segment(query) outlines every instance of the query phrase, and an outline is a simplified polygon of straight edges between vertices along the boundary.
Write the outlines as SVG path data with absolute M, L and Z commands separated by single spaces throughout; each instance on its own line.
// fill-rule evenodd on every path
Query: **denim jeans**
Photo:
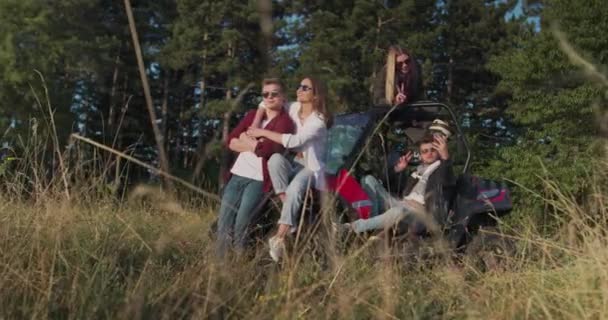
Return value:
M 297 227 L 306 191 L 311 187 L 315 185 L 315 177 L 313 171 L 309 170 L 298 163 L 290 161 L 280 154 L 275 154 L 268 160 L 268 171 L 276 194 L 285 192 L 285 198 L 278 223 L 288 225 L 293 228 Z
M 384 187 L 379 180 L 371 175 L 365 175 L 361 181 L 361 185 L 362 187 L 369 197 L 372 204 L 372 212 L 371 217 L 378 216 L 383 212 L 393 207 L 400 206 L 401 202 L 395 197 L 390 194 Z
M 370 175 L 366 175 L 361 182 L 363 187 L 372 202 L 372 216 L 368 219 L 361 219 L 357 220 L 352 223 L 354 231 L 357 233 L 388 228 L 393 226 L 405 219 L 408 224 L 415 222 L 414 210 L 409 205 L 393 196 L 384 188 L 378 179 Z
M 352 223 L 353 229 L 356 233 L 360 233 L 368 231 L 379 230 L 389 228 L 394 226 L 401 221 L 405 219 L 411 219 L 408 224 L 412 222 L 414 217 L 413 213 L 408 206 L 402 203 L 401 205 L 393 207 L 387 211 L 379 215 L 366 219 L 358 219 Z
M 256 210 L 264 194 L 263 189 L 263 182 L 243 177 L 234 174 L 224 188 L 221 203 L 220 212 L 218 220 L 217 238 L 217 254 L 223 258 L 229 246 L 234 245 L 238 251 L 245 248 L 248 238 L 247 230 L 257 210 Z

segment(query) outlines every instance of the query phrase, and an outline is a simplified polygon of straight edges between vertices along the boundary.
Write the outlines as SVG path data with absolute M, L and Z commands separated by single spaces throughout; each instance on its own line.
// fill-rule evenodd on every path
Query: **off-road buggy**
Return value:
M 481 227 L 496 232 L 497 218 L 508 214 L 512 208 L 509 188 L 502 182 L 485 179 L 471 175 L 469 169 L 471 158 L 471 151 L 457 119 L 451 108 L 447 104 L 421 101 L 397 108 L 379 107 L 365 112 L 351 113 L 337 116 L 329 136 L 327 164 L 328 179 L 331 189 L 346 207 L 353 211 L 356 218 L 368 218 L 371 212 L 371 201 L 359 182 L 363 175 L 370 174 L 383 180 L 393 173 L 386 168 L 391 168 L 399 156 L 410 150 L 415 154 L 409 167 L 414 167 L 420 162 L 416 142 L 426 133 L 433 120 L 439 119 L 450 124 L 454 133 L 448 143 L 457 176 L 457 181 L 447 208 L 443 208 L 446 214 L 439 223 L 446 239 L 453 250 L 462 251 L 473 241 L 471 249 L 477 250 L 482 247 L 502 244 L 492 243 L 503 238 L 485 232 L 482 237 L 475 237 Z M 397 194 L 404 185 L 387 185 L 389 192 Z

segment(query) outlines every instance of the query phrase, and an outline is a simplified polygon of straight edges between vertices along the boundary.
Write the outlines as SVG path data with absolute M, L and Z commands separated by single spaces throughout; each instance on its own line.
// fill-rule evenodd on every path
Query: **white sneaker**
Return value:
M 282 256 L 285 250 L 285 247 L 284 240 L 285 239 L 274 236 L 269 239 L 269 253 L 274 262 L 278 262 Z

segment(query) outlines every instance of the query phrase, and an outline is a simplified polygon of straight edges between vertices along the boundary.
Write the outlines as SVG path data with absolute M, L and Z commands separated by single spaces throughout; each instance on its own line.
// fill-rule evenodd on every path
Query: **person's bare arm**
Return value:
M 230 140 L 229 146 L 228 146 L 230 150 L 240 153 L 241 152 L 251 151 L 250 149 L 244 142 L 237 138 L 234 138 Z
M 265 109 L 262 103 L 261 103 L 257 110 L 253 121 L 250 127 L 251 128 L 261 128 L 262 121 L 264 117 L 265 113 Z

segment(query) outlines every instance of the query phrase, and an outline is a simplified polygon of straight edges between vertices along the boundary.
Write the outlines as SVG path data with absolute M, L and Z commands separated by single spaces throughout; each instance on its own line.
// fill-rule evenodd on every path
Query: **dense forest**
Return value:
M 0 2 L 0 102 L 0 122 L 5 153 L 18 158 L 32 129 L 51 130 L 49 119 L 52 110 L 58 141 L 46 144 L 50 151 L 56 143 L 64 151 L 77 143 L 68 137 L 75 132 L 159 167 L 162 163 L 160 148 L 166 153 L 167 171 L 215 191 L 220 179 L 217 173 L 223 157 L 220 142 L 236 116 L 258 104 L 261 78 L 278 75 L 293 87 L 299 76 L 315 73 L 328 83 L 332 112 L 337 113 L 370 108 L 374 77 L 382 66 L 388 45 L 397 44 L 410 49 L 422 66 L 426 99 L 447 102 L 453 105 L 473 146 L 473 172 L 496 178 L 504 178 L 542 195 L 544 177 L 559 183 L 577 200 L 585 194 L 593 160 L 602 151 L 594 138 L 599 135 L 598 119 L 605 96 L 584 68 L 572 63 L 559 45 L 566 43 L 584 58 L 596 65 L 607 65 L 608 39 L 603 35 L 608 26 L 608 10 L 602 1 L 574 1 L 556 0 L 537 2 L 471 0 L 449 1 L 423 0 L 385 1 L 359 0 L 337 1 L 132 1 L 133 21 L 149 85 L 152 113 L 148 107 L 124 0 L 85 0 L 54 1 L 12 0 Z M 528 206 L 535 204 L 534 197 L 525 192 L 518 195 L 517 201 Z M 149 173 L 132 170 L 130 180 L 149 181 Z M 54 163 L 54 152 L 47 152 L 48 162 Z M 156 134 L 150 120 L 158 126 Z

